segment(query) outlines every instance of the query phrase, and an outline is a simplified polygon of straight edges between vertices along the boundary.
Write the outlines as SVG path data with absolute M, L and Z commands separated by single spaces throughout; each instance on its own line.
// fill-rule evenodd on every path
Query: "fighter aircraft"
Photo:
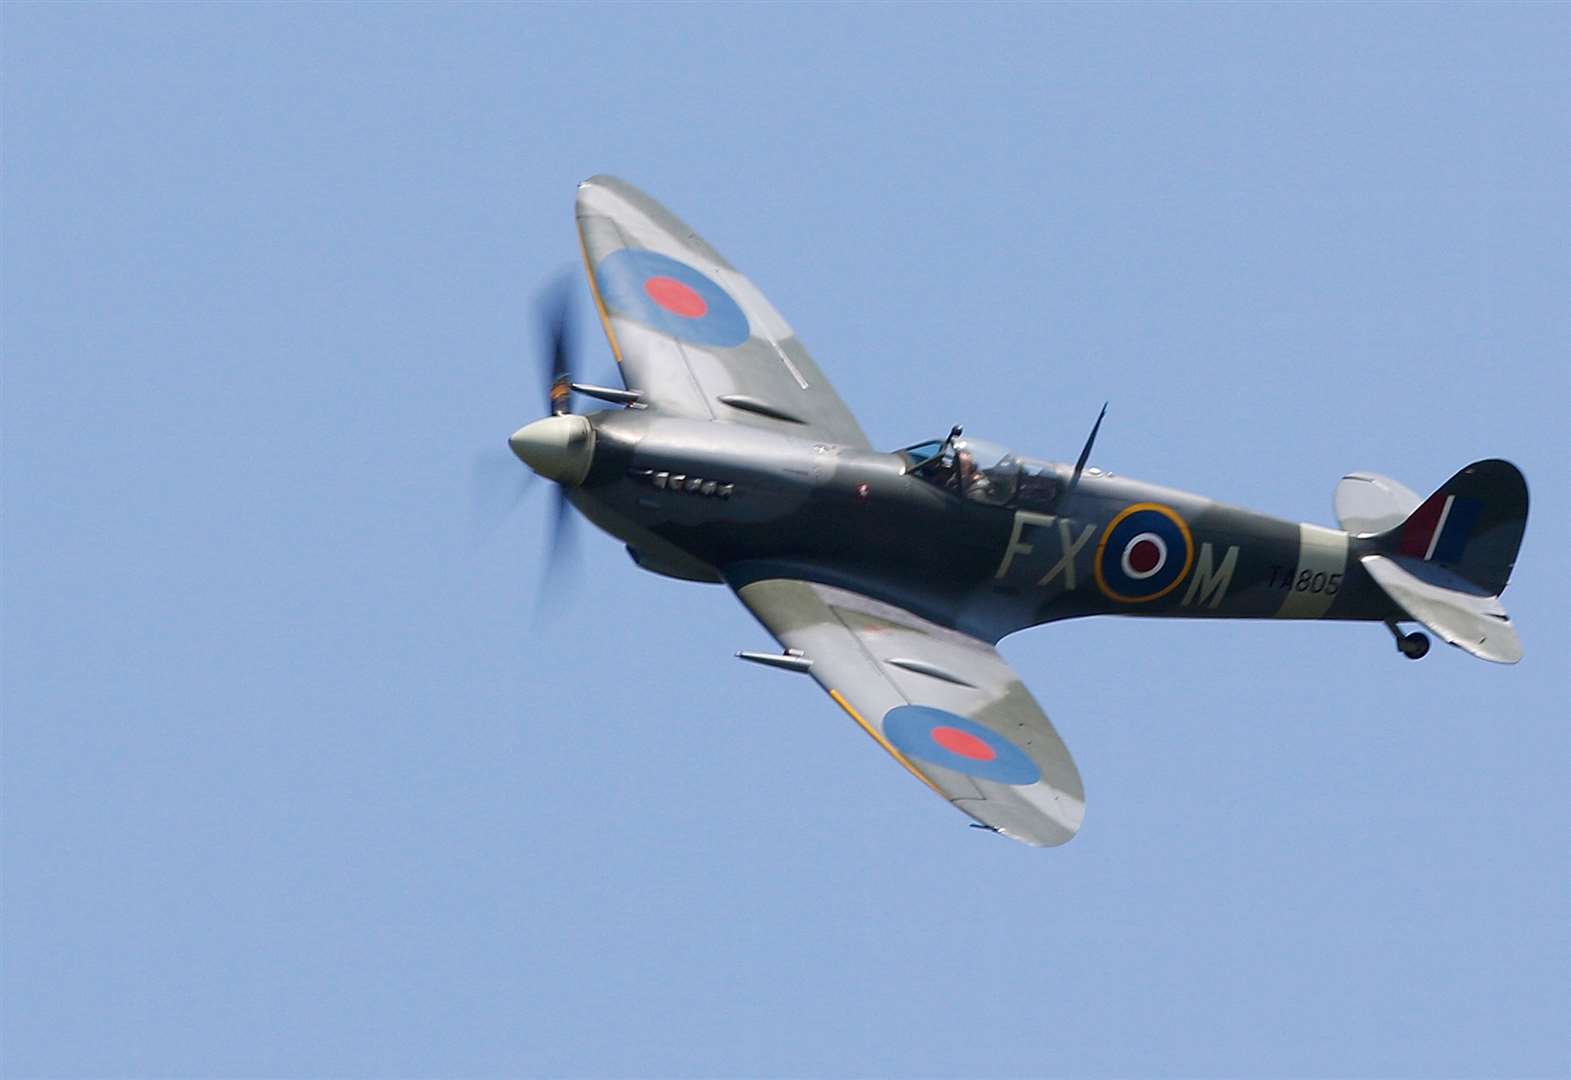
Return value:
M 673 578 L 727 585 L 784 650 L 738 652 L 743 659 L 810 676 L 895 761 L 983 828 L 1035 847 L 1065 843 L 1083 824 L 1084 794 L 1078 770 L 1047 716 L 994 646 L 1004 635 L 1046 622 L 1088 615 L 1356 620 L 1386 623 L 1405 657 L 1424 657 L 1430 640 L 1397 624 L 1416 621 L 1449 643 L 1486 660 L 1514 664 L 1523 651 L 1500 600 L 1517 556 L 1529 504 L 1524 477 L 1505 460 L 1481 460 L 1463 468 L 1427 498 L 1377 473 L 1348 473 L 1334 493 L 1340 529 L 1288 521 L 1109 473 L 1087 464 L 1101 417 L 1073 465 L 1032 459 L 954 429 L 895 451 L 876 450 L 788 324 L 750 281 L 665 207 L 623 180 L 599 175 L 578 186 L 576 217 L 590 290 L 624 386 L 575 384 L 560 312 L 553 338 L 552 414 L 512 433 L 510 449 L 598 527 L 624 543 L 637 566 Z M 570 411 L 575 393 L 618 406 L 584 415 Z

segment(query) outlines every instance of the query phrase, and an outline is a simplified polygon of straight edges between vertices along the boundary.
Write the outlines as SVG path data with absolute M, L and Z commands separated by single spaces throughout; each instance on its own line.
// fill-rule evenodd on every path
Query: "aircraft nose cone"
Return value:
M 509 436 L 508 444 L 513 453 L 539 475 L 569 486 L 578 486 L 587 474 L 593 456 L 594 436 L 591 425 L 585 417 L 573 415 L 544 417 L 522 427 Z

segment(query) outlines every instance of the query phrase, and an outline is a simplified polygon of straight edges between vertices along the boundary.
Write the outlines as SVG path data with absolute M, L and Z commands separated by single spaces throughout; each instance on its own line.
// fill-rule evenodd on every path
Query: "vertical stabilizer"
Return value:
M 1448 642 L 1486 660 L 1512 664 L 1522 657 L 1521 643 L 1498 599 L 1510 579 L 1525 529 L 1528 507 L 1527 487 L 1521 472 L 1509 462 L 1491 459 L 1465 467 L 1396 524 L 1372 537 L 1375 550 L 1360 559 L 1371 576 L 1403 611 Z
M 1383 553 L 1445 568 L 1481 588 L 1486 594 L 1498 596 L 1505 588 L 1513 568 L 1525 528 L 1528 509 L 1528 494 L 1525 480 L 1517 467 L 1503 460 L 1493 459 L 1476 462 L 1462 469 L 1407 516 L 1401 524 L 1376 538 Z

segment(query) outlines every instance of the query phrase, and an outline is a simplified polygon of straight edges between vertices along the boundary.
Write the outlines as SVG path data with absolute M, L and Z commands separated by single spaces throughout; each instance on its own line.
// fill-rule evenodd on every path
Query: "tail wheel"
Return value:
M 1417 660 L 1423 658 L 1429 651 L 1431 642 L 1429 636 L 1422 632 L 1415 631 L 1401 636 L 1397 641 L 1397 646 L 1402 655 L 1411 660 Z

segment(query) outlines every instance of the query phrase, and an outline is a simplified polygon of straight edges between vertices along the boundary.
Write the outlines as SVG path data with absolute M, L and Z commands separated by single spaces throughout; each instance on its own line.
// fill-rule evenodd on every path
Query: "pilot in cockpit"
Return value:
M 1014 495 L 1020 469 L 1018 460 L 1004 448 L 978 440 L 961 438 L 958 428 L 947 439 L 927 442 L 902 451 L 913 474 L 938 487 L 954 492 L 971 501 L 1000 505 L 1006 504 Z
M 1068 473 L 1067 467 L 1022 460 L 1002 446 L 981 440 L 962 437 L 957 427 L 947 439 L 926 441 L 899 451 L 910 474 L 934 486 L 974 502 L 997 506 L 1016 506 L 1045 512 L 1056 506 Z
M 976 459 L 968 446 L 962 442 L 956 442 L 956 463 L 955 474 L 960 492 L 968 498 L 978 501 L 987 502 L 991 485 L 986 473 L 977 465 Z

